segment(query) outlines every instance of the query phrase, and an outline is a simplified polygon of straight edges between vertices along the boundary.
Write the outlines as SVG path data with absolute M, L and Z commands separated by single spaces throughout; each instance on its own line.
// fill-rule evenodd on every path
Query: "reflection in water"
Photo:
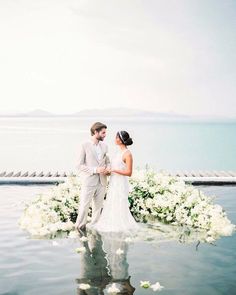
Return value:
M 83 234 L 89 239 L 82 244 L 87 250 L 81 256 L 81 272 L 80 276 L 76 281 L 79 283 L 89 284 L 92 288 L 85 290 L 78 289 L 78 294 L 105 294 L 112 283 L 116 283 L 116 285 L 120 291 L 118 294 L 134 294 L 135 288 L 131 285 L 129 273 L 129 265 L 127 261 L 128 243 L 126 242 L 127 234 L 118 233 L 99 233 L 95 231 L 88 230 Z M 136 235 L 129 234 L 133 241 L 143 241 L 150 242 L 154 245 L 157 245 L 168 242 L 172 240 L 176 240 L 180 243 L 196 243 L 196 250 L 198 249 L 200 242 L 205 240 L 207 233 L 203 231 L 191 230 L 189 228 L 174 226 L 157 222 L 154 224 L 144 224 L 140 225 L 140 231 Z M 121 250 L 122 254 L 117 253 L 117 250 Z
M 104 291 L 110 287 L 114 282 L 120 291 L 118 294 L 125 294 L 129 295 L 134 293 L 135 288 L 131 285 L 128 270 L 127 256 L 128 246 L 127 242 L 124 241 L 125 237 L 110 234 L 102 235 L 94 231 L 87 231 L 85 234 L 89 240 L 82 243 L 86 250 L 81 256 L 80 277 L 75 281 L 78 283 L 89 284 L 92 288 L 85 290 L 77 289 L 77 294 L 90 295 L 105 294 Z M 119 255 L 116 252 L 120 247 L 124 252 Z

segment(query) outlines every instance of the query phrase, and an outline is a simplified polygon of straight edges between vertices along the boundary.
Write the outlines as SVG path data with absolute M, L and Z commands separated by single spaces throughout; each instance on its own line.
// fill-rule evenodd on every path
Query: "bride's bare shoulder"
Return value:
M 131 151 L 127 149 L 127 151 L 125 151 L 123 155 L 125 159 L 127 157 L 132 157 L 132 155 Z

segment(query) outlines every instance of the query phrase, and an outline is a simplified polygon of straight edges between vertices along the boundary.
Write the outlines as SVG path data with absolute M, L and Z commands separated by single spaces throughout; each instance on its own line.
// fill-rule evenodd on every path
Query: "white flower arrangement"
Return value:
M 109 293 L 107 294 L 115 294 L 120 292 L 120 290 L 116 285 L 115 283 L 111 283 L 113 284 L 108 288 L 107 292 Z
M 157 173 L 150 171 L 136 171 L 136 173 L 131 179 L 132 190 L 130 192 L 129 198 L 131 211 L 136 218 L 138 220 L 149 223 L 154 223 L 157 221 L 167 224 L 171 224 L 190 229 L 194 229 L 205 233 L 205 240 L 206 242 L 215 240 L 221 236 L 230 236 L 235 230 L 235 225 L 232 224 L 221 206 L 213 203 L 212 199 L 198 189 L 191 185 L 186 185 L 184 181 L 175 177 L 168 176 L 163 173 Z
M 53 187 L 48 193 L 38 195 L 36 199 L 26 205 L 26 207 L 19 221 L 20 228 L 27 230 L 33 237 L 53 237 L 60 232 L 65 232 L 69 233 L 70 231 L 74 230 L 74 223 L 76 220 L 79 201 L 80 187 L 80 183 L 78 178 L 74 177 L 68 177 L 66 182 Z M 70 237 L 75 239 L 75 233 L 71 233 Z
M 147 289 L 150 288 L 151 284 L 150 285 L 150 281 L 140 281 L 140 287 L 145 288 L 143 289 Z
M 92 287 L 88 284 L 81 283 L 80 285 L 79 283 L 79 289 L 84 290 L 90 289 Z
M 79 247 L 74 250 L 78 253 L 85 253 L 86 252 L 86 248 L 84 247 Z
M 155 282 L 157 283 L 151 285 L 150 288 L 154 291 L 161 291 L 164 287 L 165 286 L 161 286 L 159 282 Z
M 156 284 L 151 284 L 150 281 L 140 281 L 140 287 L 145 288 L 143 289 L 147 289 L 151 288 L 154 291 L 161 291 L 164 287 L 165 286 L 161 286 L 159 282 L 154 283 Z
M 127 243 L 130 243 L 134 240 L 130 237 L 126 237 L 124 241 Z
M 74 239 L 79 237 L 78 231 L 70 231 L 69 236 L 68 234 L 68 238 Z
M 80 239 L 81 242 L 85 242 L 88 241 L 88 238 L 84 236 L 83 235 Z
M 124 254 L 124 251 L 120 248 L 118 248 L 116 251 L 117 256 L 118 255 L 120 255 Z
M 129 197 L 130 209 L 137 221 L 153 224 L 160 222 L 164 225 L 169 225 L 183 229 L 188 233 L 194 230 L 202 234 L 201 239 L 199 234 L 196 239 L 211 243 L 221 236 L 230 236 L 235 230 L 235 225 L 232 224 L 221 206 L 213 203 L 212 199 L 198 189 L 191 185 L 186 185 L 183 180 L 169 176 L 164 173 L 156 173 L 150 170 L 140 170 L 135 172 L 130 181 L 130 190 Z M 49 192 L 40 195 L 34 200 L 27 205 L 19 221 L 20 228 L 27 230 L 33 237 L 54 237 L 60 233 L 66 233 L 71 238 L 77 238 L 74 225 L 77 215 L 79 204 L 79 198 L 81 185 L 78 177 L 69 176 L 65 182 L 53 187 Z M 176 236 L 178 233 L 182 236 L 183 232 L 179 233 L 176 228 L 171 234 Z M 91 207 L 88 215 L 91 216 Z

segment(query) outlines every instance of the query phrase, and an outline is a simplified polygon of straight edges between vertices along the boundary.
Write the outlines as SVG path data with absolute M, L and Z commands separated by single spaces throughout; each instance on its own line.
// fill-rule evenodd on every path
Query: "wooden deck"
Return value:
M 31 184 L 52 184 L 64 182 L 67 176 L 74 176 L 78 175 L 76 171 L 65 172 L 51 171 L 46 172 L 42 171 L 39 172 L 35 171 L 16 171 L 18 172 L 10 171 L 2 171 L 0 174 L 0 184 L 20 184 L 24 185 Z M 236 185 L 236 171 L 181 171 L 173 172 L 165 170 L 157 170 L 157 172 L 165 172 L 166 175 L 178 177 L 182 179 L 187 183 L 190 183 L 196 185 L 200 185 L 204 184 L 209 185 L 225 185 L 232 184 Z

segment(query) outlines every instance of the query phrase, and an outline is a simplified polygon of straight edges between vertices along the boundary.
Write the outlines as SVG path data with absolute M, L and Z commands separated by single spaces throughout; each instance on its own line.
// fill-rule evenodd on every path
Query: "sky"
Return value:
M 97 108 L 116 108 L 121 107 L 193 115 L 215 115 L 236 118 L 236 1 L 220 0 L 102 0 L 0 0 L 0 113 L 22 112 L 40 109 L 56 113 L 71 113 L 86 109 Z

